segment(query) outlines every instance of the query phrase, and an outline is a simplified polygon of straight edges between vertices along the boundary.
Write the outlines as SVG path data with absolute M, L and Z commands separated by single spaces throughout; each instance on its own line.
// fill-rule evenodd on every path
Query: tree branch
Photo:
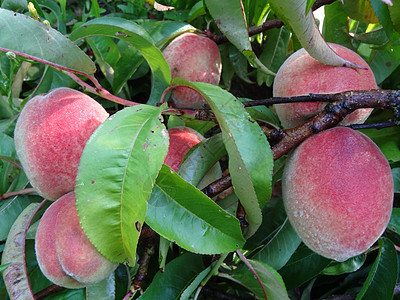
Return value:
M 323 111 L 302 125 L 295 128 L 284 130 L 263 128 L 264 132 L 272 144 L 273 159 L 275 160 L 287 154 L 307 138 L 322 131 L 335 126 L 349 114 L 355 110 L 361 108 L 371 108 L 390 109 L 394 111 L 395 121 L 382 123 L 378 127 L 383 128 L 393 125 L 399 125 L 400 121 L 400 91 L 394 90 L 369 90 L 367 91 L 350 91 L 333 94 L 312 94 L 305 96 L 301 96 L 285 98 L 272 98 L 261 100 L 247 102 L 243 103 L 245 107 L 250 107 L 260 105 L 270 105 L 280 103 L 289 103 L 309 101 L 315 101 L 330 102 Z M 231 177 L 228 175 L 212 183 L 203 189 L 204 194 L 214 197 L 231 186 Z M 364 125 L 352 125 L 353 128 L 362 127 Z
M 139 239 L 143 244 L 143 249 L 144 247 L 143 253 L 138 261 L 139 267 L 133 279 L 130 289 L 128 293 L 124 298 L 124 300 L 132 299 L 134 295 L 135 295 L 137 291 L 142 291 L 143 282 L 146 278 L 148 271 L 150 259 L 154 255 L 155 251 L 155 244 L 159 235 L 149 227 L 145 227 L 142 231 Z
M 286 154 L 292 149 L 296 147 L 307 138 L 314 134 L 335 126 L 349 114 L 355 110 L 361 108 L 371 108 L 392 109 L 394 112 L 396 120 L 400 120 L 400 91 L 392 90 L 373 90 L 369 91 L 352 91 L 334 94 L 331 96 L 339 101 L 328 104 L 322 112 L 304 124 L 295 128 L 289 129 L 284 131 L 283 137 L 276 145 L 272 146 L 273 155 L 275 160 Z

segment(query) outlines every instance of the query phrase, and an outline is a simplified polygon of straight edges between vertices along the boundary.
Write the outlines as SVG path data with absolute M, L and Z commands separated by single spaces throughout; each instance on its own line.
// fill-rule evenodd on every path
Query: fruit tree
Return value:
M 1 0 L 0 9 L 0 299 L 105 299 L 110 300 L 145 299 L 299 299 L 396 299 L 400 297 L 399 269 L 400 229 L 400 2 L 395 0 L 139 0 L 132 1 L 89 0 Z

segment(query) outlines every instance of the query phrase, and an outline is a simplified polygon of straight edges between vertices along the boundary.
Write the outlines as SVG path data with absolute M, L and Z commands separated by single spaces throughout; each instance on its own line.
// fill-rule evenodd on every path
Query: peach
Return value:
M 374 244 L 384 231 L 390 219 L 393 201 L 393 182 L 390 167 L 385 157 L 377 146 L 366 135 L 345 127 L 336 127 L 322 132 L 311 137 L 298 146 L 290 156 L 285 167 L 282 179 L 282 188 L 284 205 L 290 222 L 304 243 L 311 249 L 322 256 L 340 261 L 344 261 L 365 251 Z
M 206 82 L 214 85 L 218 85 L 220 80 L 222 64 L 220 54 L 218 47 L 215 42 L 205 36 L 201 36 L 193 33 L 184 33 L 175 39 L 163 50 L 163 54 L 170 67 L 172 78 L 180 77 L 193 82 Z M 206 102 L 199 93 L 188 88 L 180 87 L 171 92 L 172 103 L 177 107 L 182 108 L 203 108 Z
M 54 200 L 67 193 L 74 190 L 76 174 L 83 149 L 88 139 L 97 127 L 108 118 L 108 114 L 100 104 L 90 97 L 73 89 L 63 87 L 55 89 L 47 94 L 38 95 L 29 101 L 22 110 L 17 122 L 14 134 L 17 154 L 25 172 L 31 184 L 41 196 L 50 200 Z
M 366 68 L 367 69 L 356 69 L 338 66 L 329 66 L 321 63 L 311 57 L 304 48 L 297 51 L 288 58 L 279 69 L 275 78 L 273 86 L 273 97 L 290 97 L 294 96 L 307 95 L 311 93 L 320 94 L 324 94 L 337 93 L 352 90 L 368 90 L 377 88 L 375 77 L 367 63 L 355 52 L 341 45 L 329 43 L 330 47 L 338 54 L 342 57 Z M 322 110 L 326 103 L 317 102 L 288 103 L 275 105 L 276 112 L 282 124 L 286 128 L 292 128 L 302 124 L 314 116 Z M 340 124 L 345 125 L 363 123 L 371 113 L 372 109 L 368 108 L 366 109 L 359 109 L 348 115 Z
M 168 129 L 169 135 L 169 147 L 167 155 L 163 163 L 170 167 L 172 171 L 177 172 L 182 164 L 183 160 L 190 149 L 205 139 L 202 135 L 193 129 L 188 127 L 181 126 Z M 218 162 L 208 170 L 201 180 L 197 185 L 198 188 L 201 189 L 222 176 L 220 166 Z
M 51 281 L 58 285 L 69 288 L 81 288 L 99 282 L 107 277 L 116 269 L 117 265 L 111 262 L 101 255 L 91 243 L 81 228 L 76 208 L 76 201 L 74 192 L 70 192 L 61 197 L 50 206 L 43 215 L 38 227 L 35 240 L 35 248 L 37 260 L 42 273 Z
M 191 148 L 199 143 L 204 139 L 202 135 L 196 131 L 188 127 L 182 127 L 175 127 L 168 130 L 169 136 L 169 146 L 167 155 L 164 161 L 164 164 L 170 167 L 172 171 L 177 172 L 186 154 Z
M 56 248 L 56 230 L 55 232 L 56 223 L 60 210 L 65 206 L 70 204 L 68 197 L 61 197 L 48 208 L 43 215 L 39 223 L 36 234 L 35 243 L 35 247 L 36 257 L 40 268 L 45 277 L 58 285 L 71 289 L 84 287 L 84 285 L 66 274 L 62 269 L 58 259 Z

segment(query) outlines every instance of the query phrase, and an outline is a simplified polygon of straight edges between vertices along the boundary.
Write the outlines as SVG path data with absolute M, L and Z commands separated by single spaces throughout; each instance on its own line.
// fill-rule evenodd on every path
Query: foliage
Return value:
M 263 131 L 264 125 L 270 128 L 281 128 L 273 110 L 267 107 L 244 108 L 242 101 L 265 99 L 272 95 L 273 75 L 288 56 L 302 46 L 326 64 L 346 64 L 327 48 L 324 40 L 342 44 L 355 50 L 369 63 L 381 88 L 400 90 L 400 5 L 395 0 L 391 7 L 381 1 L 314 1 L 244 0 L 240 1 L 202 0 L 73 1 L 59 0 L 2 0 L 0 14 L 0 196 L 0 232 L 0 252 L 1 258 L 0 299 L 17 299 L 10 292 L 7 274 L 26 264 L 26 270 L 19 274 L 19 284 L 12 287 L 13 293 L 24 292 L 26 299 L 52 285 L 39 270 L 34 253 L 33 241 L 38 221 L 47 204 L 38 205 L 43 199 L 31 192 L 28 180 L 19 166 L 13 140 L 13 132 L 20 109 L 34 96 L 62 86 L 86 90 L 113 115 L 100 126 L 88 142 L 82 155 L 76 187 L 77 205 L 82 227 L 94 245 L 105 257 L 121 265 L 106 281 L 80 290 L 61 289 L 45 295 L 45 299 L 121 299 L 125 298 L 162 299 L 253 299 L 322 299 L 344 294 L 359 299 L 391 299 L 399 277 L 398 260 L 400 213 L 395 207 L 387 230 L 375 245 L 365 253 L 341 263 L 324 258 L 305 247 L 287 219 L 278 188 L 286 156 L 274 161 L 269 141 Z M 178 35 L 190 31 L 206 35 L 218 43 L 222 58 L 222 80 L 219 86 L 171 78 L 171 71 L 162 54 L 163 48 Z M 177 174 L 162 164 L 168 150 L 168 135 L 166 129 L 182 125 L 193 127 L 208 138 L 187 155 Z M 186 85 L 202 94 L 210 106 L 213 117 L 206 120 L 196 119 L 192 110 L 181 111 L 167 106 L 168 90 L 175 85 Z M 385 154 L 392 168 L 395 185 L 395 205 L 398 205 L 400 149 L 398 126 L 382 130 L 364 129 Z M 195 188 L 215 163 L 230 171 L 232 188 L 210 199 L 206 191 Z M 148 252 L 152 253 L 147 263 L 146 277 L 140 278 L 141 295 L 130 284 L 143 266 L 137 260 Z M 325 19 L 318 20 L 324 39 L 319 38 L 319 30 L 311 14 L 312 6 L 321 3 Z M 393 119 L 392 112 L 376 110 L 367 123 L 378 123 Z M 149 246 L 139 234 L 144 228 L 155 230 L 157 237 Z M 27 236 L 25 249 L 10 247 L 17 235 Z M 277 16 L 286 24 L 276 25 Z M 256 32 L 256 27 L 264 24 L 265 28 Z

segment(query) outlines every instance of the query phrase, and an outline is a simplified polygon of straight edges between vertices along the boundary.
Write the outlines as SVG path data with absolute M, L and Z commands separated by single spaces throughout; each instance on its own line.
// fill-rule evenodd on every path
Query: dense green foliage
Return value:
M 302 46 L 326 63 L 342 61 L 324 48 L 326 41 L 341 44 L 356 51 L 370 66 L 381 89 L 400 90 L 400 3 L 394 0 L 392 7 L 378 0 L 331 1 L 203 0 L 124 1 L 100 0 L 31 0 L 2 0 L 0 11 L 0 196 L 0 267 L 0 299 L 28 299 L 53 284 L 40 272 L 34 253 L 34 240 L 38 220 L 49 203 L 31 191 L 28 179 L 19 166 L 13 139 L 15 123 L 24 104 L 34 96 L 58 87 L 69 87 L 87 92 L 104 106 L 112 117 L 103 123 L 89 140 L 82 156 L 76 185 L 77 207 L 83 229 L 97 249 L 110 260 L 121 264 L 107 280 L 84 289 L 75 290 L 63 289 L 45 293 L 44 299 L 124 299 L 132 287 L 132 278 L 139 282 L 142 294 L 136 290 L 129 297 L 145 299 L 331 299 L 345 295 L 351 297 L 345 299 L 392 299 L 399 275 L 398 260 L 400 217 L 398 193 L 400 189 L 400 129 L 396 126 L 378 130 L 374 128 L 361 130 L 379 146 L 391 165 L 395 191 L 395 206 L 387 231 L 367 252 L 340 263 L 320 256 L 306 247 L 288 222 L 281 197 L 280 182 L 286 155 L 276 160 L 262 126 L 276 129 L 281 127 L 272 107 L 260 106 L 245 108 L 242 102 L 271 97 L 274 74 L 289 55 Z M 206 35 L 218 43 L 222 59 L 222 74 L 219 86 L 174 79 L 161 51 L 174 38 L 187 31 Z M 187 125 L 205 135 L 206 139 L 188 155 L 177 174 L 162 164 L 168 149 L 167 128 Z M 202 119 L 193 117 L 193 111 L 180 111 L 168 106 L 168 87 L 184 84 L 201 93 L 211 107 L 212 117 Z M 206 172 L 217 162 L 230 173 L 233 187 L 212 199 L 196 188 Z M 321 7 L 317 19 L 323 36 L 316 44 L 309 44 L 299 28 L 309 28 L 314 36 L 318 35 L 310 12 L 313 4 Z M 26 298 L 12 297 L 5 287 L 10 283 L 5 274 L 16 269 L 14 263 L 25 265 L 12 289 L 23 292 Z M 368 120 L 368 125 L 394 119 L 392 111 L 375 110 Z M 26 236 L 25 247 L 12 244 L 18 235 Z M 139 233 L 150 228 L 155 232 L 151 239 Z M 145 276 L 137 276 L 146 265 Z M 264 28 L 257 32 L 253 29 L 263 24 Z M 275 22 L 279 16 L 285 24 Z

